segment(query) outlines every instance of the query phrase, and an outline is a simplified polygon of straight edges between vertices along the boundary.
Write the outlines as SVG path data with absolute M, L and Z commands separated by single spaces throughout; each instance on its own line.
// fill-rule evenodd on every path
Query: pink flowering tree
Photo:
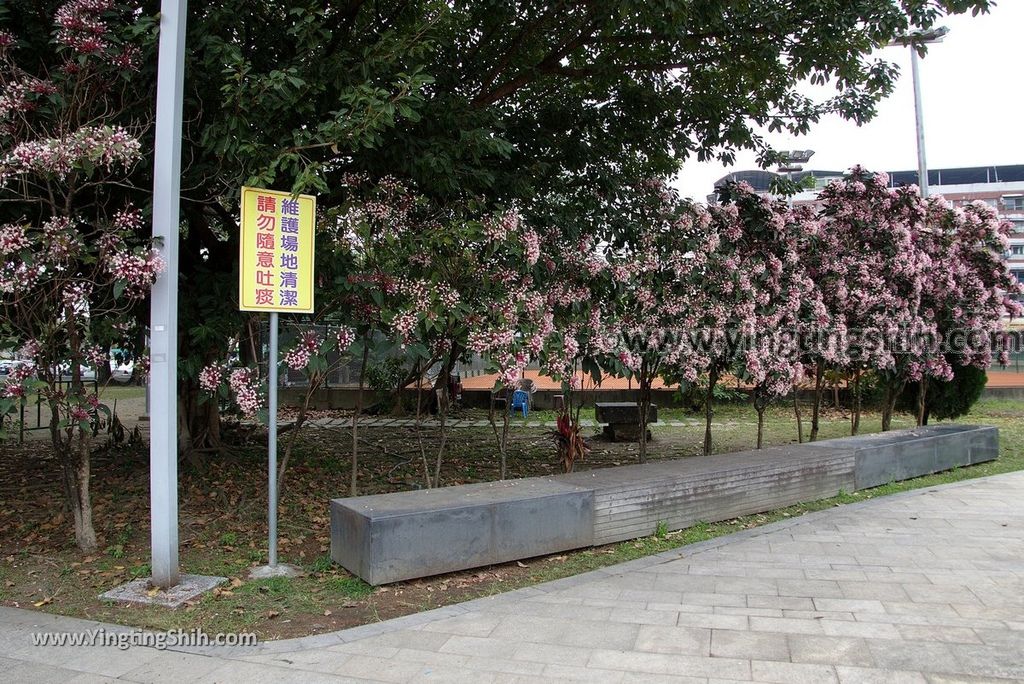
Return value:
M 536 270 L 540 312 L 539 323 L 528 339 L 529 350 L 539 359 L 542 374 L 560 382 L 562 401 L 557 410 L 556 427 L 552 433 L 559 462 L 564 472 L 569 472 L 590 453 L 590 446 L 583 432 L 580 416 L 583 407 L 585 387 L 600 384 L 602 373 L 598 361 L 600 355 L 616 349 L 620 341 L 609 329 L 614 308 L 610 306 L 607 288 L 610 282 L 607 260 L 595 247 L 594 237 L 570 222 L 556 222 L 554 227 L 544 233 L 541 259 Z
M 946 374 L 945 361 L 934 353 L 932 342 L 938 334 L 934 318 L 922 304 L 925 277 L 932 260 L 921 248 L 919 238 L 924 227 L 925 207 L 916 187 L 889 188 L 887 174 L 874 174 L 856 166 L 846 178 L 830 183 L 820 195 L 824 220 L 817 258 L 811 269 L 835 322 L 836 332 L 843 337 L 837 345 L 842 351 L 831 359 L 836 366 L 852 375 L 854 392 L 851 433 L 856 435 L 860 424 L 861 382 L 864 372 L 873 371 L 884 386 L 883 429 L 890 429 L 893 407 L 907 380 L 921 368 L 928 365 L 937 373 Z
M 288 435 L 278 469 L 278 489 L 283 491 L 287 469 L 298 437 L 306 422 L 311 401 L 318 390 L 322 388 L 327 377 L 349 361 L 350 355 L 362 353 L 353 343 L 357 334 L 353 328 L 343 325 L 325 325 L 321 320 L 313 319 L 287 327 L 283 335 L 286 351 L 278 361 L 280 372 L 295 371 L 303 377 L 303 394 L 295 418 L 285 429 Z M 262 421 L 267 419 L 264 395 L 268 388 L 255 367 L 231 367 L 225 362 L 215 362 L 204 367 L 199 374 L 199 385 L 210 401 L 233 404 L 243 418 Z
M 994 361 L 1005 365 L 1008 361 L 1004 318 L 1018 317 L 1023 309 L 1013 296 L 1021 293 L 1021 286 L 1008 270 L 1005 260 L 1010 224 L 1000 220 L 994 209 L 983 202 L 975 202 L 956 208 L 939 196 L 928 200 L 924 226 L 915 235 L 915 243 L 927 263 L 923 271 L 922 316 L 936 340 L 925 353 L 912 357 L 907 364 L 906 381 L 918 383 L 917 414 L 918 424 L 925 424 L 927 416 L 927 395 L 929 384 L 952 381 L 955 366 L 971 366 L 985 371 Z
M 647 435 L 653 383 L 669 365 L 677 368 L 703 366 L 705 361 L 685 343 L 694 314 L 696 278 L 703 264 L 693 256 L 703 230 L 710 224 L 710 216 L 703 208 L 682 199 L 660 179 L 651 179 L 629 190 L 629 195 L 618 207 L 608 229 L 608 236 L 599 253 L 588 256 L 595 264 L 590 268 L 604 280 L 602 309 L 595 312 L 598 334 L 593 341 L 598 363 L 611 375 L 636 379 L 638 387 L 639 423 L 639 461 L 645 463 L 647 455 Z
M 734 298 L 727 307 L 733 311 L 729 324 L 734 332 L 726 335 L 725 359 L 731 354 L 734 359 L 733 373 L 753 387 L 753 404 L 758 417 L 756 447 L 763 448 L 764 412 L 772 401 L 789 393 L 801 379 L 804 371 L 800 356 L 801 313 L 814 309 L 815 289 L 804 271 L 800 256 L 802 244 L 803 225 L 797 220 L 800 214 L 791 212 L 783 201 L 755 194 L 748 185 L 741 183 L 728 186 L 721 191 L 721 199 L 727 206 L 714 214 L 721 229 L 717 248 L 709 257 L 709 271 L 717 274 L 721 295 Z
M 106 347 L 131 326 L 131 311 L 146 296 L 163 265 L 143 235 L 143 212 L 132 202 L 131 175 L 142 154 L 137 128 L 121 117 L 134 97 L 132 74 L 140 57 L 140 48 L 133 42 L 150 19 L 136 15 L 130 7 L 105 0 L 71 0 L 57 9 L 46 62 L 39 62 L 27 44 L 40 40 L 38 36 L 19 36 L 0 30 L 0 231 L 0 346 L 16 352 L 24 363 L 3 385 L 0 412 L 13 411 L 29 392 L 38 391 L 49 410 L 51 443 L 60 465 L 64 491 L 73 514 L 76 544 L 85 552 L 97 547 L 90 496 L 92 438 L 96 423 L 109 412 L 82 380 L 82 367 L 107 365 Z
M 338 210 L 333 227 L 339 249 L 351 249 L 351 270 L 340 282 L 337 298 L 356 302 L 375 319 L 374 331 L 388 341 L 383 346 L 403 355 L 411 368 L 405 385 L 414 383 L 416 394 L 416 431 L 426 487 L 440 487 L 447 439 L 448 379 L 457 362 L 473 351 L 493 360 L 506 378 L 522 367 L 518 351 L 509 352 L 510 340 L 520 328 L 520 316 L 524 308 L 521 294 L 531 288 L 530 271 L 537 258 L 537 241 L 521 223 L 517 210 L 486 212 L 467 202 L 437 203 L 398 179 L 386 177 L 375 182 L 356 177 L 349 180 L 351 201 Z M 437 410 L 440 431 L 433 454 L 428 454 L 423 435 L 423 419 L 428 406 Z M 431 385 L 424 380 L 429 371 L 438 374 Z

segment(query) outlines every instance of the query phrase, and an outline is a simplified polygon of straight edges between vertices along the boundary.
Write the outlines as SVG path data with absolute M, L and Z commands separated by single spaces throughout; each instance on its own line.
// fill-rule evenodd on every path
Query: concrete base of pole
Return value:
M 265 565 L 256 567 L 251 569 L 248 577 L 253 580 L 264 579 L 274 577 L 299 577 L 305 574 L 301 568 L 293 565 L 279 563 L 275 565 Z
M 151 586 L 150 578 L 140 578 L 119 586 L 100 595 L 100 600 L 159 606 L 175 609 L 211 590 L 228 580 L 224 577 L 182 574 L 177 585 L 162 590 Z

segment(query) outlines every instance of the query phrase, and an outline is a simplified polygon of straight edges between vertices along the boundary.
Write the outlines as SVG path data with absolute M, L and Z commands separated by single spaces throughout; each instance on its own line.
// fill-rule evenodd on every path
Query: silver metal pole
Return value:
M 917 148 L 918 160 L 919 184 L 921 196 L 925 198 L 929 196 L 929 185 L 925 152 L 925 142 L 919 68 L 919 59 L 916 49 L 911 45 L 911 57 L 912 75 L 916 121 Z
M 277 414 L 278 392 L 278 312 L 271 312 L 269 323 L 268 396 L 269 427 L 268 434 L 268 457 L 269 465 L 268 469 L 269 481 L 268 493 L 269 523 L 269 567 L 277 567 L 277 505 L 278 501 L 277 484 Z
M 161 0 L 154 166 L 154 187 L 152 235 L 167 267 L 153 285 L 150 324 L 151 348 L 151 372 L 150 385 L 151 419 L 150 455 L 152 584 L 158 587 L 171 587 L 179 583 L 178 533 L 177 420 L 177 307 L 178 251 L 184 53 L 187 0 Z

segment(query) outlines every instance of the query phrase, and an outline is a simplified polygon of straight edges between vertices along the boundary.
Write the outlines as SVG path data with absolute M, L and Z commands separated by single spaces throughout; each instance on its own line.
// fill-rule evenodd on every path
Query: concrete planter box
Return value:
M 713 522 L 836 495 L 841 491 L 852 491 L 995 459 L 998 454 L 998 429 L 991 427 L 948 424 L 707 457 L 696 457 L 580 472 L 564 475 L 331 500 L 331 558 L 371 584 L 383 584 L 651 535 L 661 522 L 674 531 L 701 521 Z
M 828 440 L 817 443 L 824 448 L 854 452 L 855 458 L 855 488 L 859 490 L 991 460 L 998 456 L 998 429 L 994 427 L 949 424 Z

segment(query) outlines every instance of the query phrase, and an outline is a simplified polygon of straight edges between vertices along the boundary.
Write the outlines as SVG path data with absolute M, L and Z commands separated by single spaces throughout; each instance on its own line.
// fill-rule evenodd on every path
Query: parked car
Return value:
M 110 363 L 111 381 L 123 384 L 131 381 L 133 374 L 134 366 L 133 362 L 119 363 L 112 359 Z
M 80 377 L 83 382 L 92 382 L 96 380 L 96 373 L 94 369 L 85 365 L 80 365 Z M 64 363 L 59 367 L 60 375 L 60 380 L 64 382 L 72 382 L 72 374 L 70 364 Z

